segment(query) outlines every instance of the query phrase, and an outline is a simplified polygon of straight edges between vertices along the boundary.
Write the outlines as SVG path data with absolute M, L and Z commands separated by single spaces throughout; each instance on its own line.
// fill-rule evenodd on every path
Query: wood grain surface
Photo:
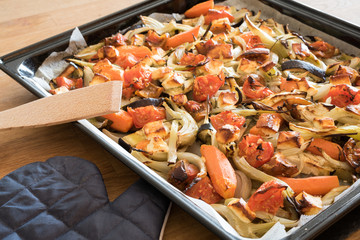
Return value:
M 17 128 L 34 127 L 42 127 L 62 124 L 84 119 L 87 119 L 108 114 L 119 112 L 121 108 L 122 86 L 122 81 L 110 81 L 105 83 L 91 86 L 84 88 L 77 89 L 60 94 L 53 95 L 48 97 L 35 100 L 10 109 L 5 110 L 0 112 L 0 131 Z
M 103 176 L 110 200 L 114 199 L 140 177 L 115 158 L 88 136 L 72 124 L 63 124 L 55 126 L 32 129 L 17 129 L 0 131 L 0 178 L 14 170 L 31 162 L 42 161 L 54 156 L 77 156 L 91 161 L 97 165 Z M 34 0 L 30 1 L 18 0 L 0 0 L 0 56 L 88 22 L 134 4 L 141 2 L 141 0 L 54 0 L 50 1 L 44 0 Z M 174 204 L 165 230 L 164 239 L 216 239 L 218 238 L 191 216 Z M 0 71 L 0 111 L 12 108 L 36 99 L 37 98 L 4 73 Z M 360 2 L 356 0 L 321 0 L 315 1 L 311 0 L 300 0 L 300 1 L 344 18 L 360 25 Z M 358 239 L 359 235 L 353 235 L 352 239 Z

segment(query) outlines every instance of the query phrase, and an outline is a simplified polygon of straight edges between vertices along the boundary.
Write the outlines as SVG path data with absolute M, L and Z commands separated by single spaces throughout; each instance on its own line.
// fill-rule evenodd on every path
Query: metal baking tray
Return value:
M 93 138 L 112 154 L 147 181 L 154 186 L 222 239 L 243 239 L 229 233 L 215 220 L 211 216 L 196 205 L 183 194 L 139 161 L 134 161 L 133 157 L 125 150 L 106 136 L 84 119 L 73 123 Z M 49 94 L 42 88 L 31 80 L 37 69 L 49 54 L 55 51 L 61 51 L 67 48 L 72 29 L 24 48 L 0 57 L 0 68 L 28 90 L 38 97 L 45 97 Z M 88 23 L 79 27 L 88 44 L 93 44 L 110 35 L 137 23 L 140 15 L 148 15 L 154 12 L 173 13 L 182 13 L 186 10 L 200 1 L 184 0 L 149 0 L 138 4 Z M 283 14 L 287 15 L 355 46 L 360 44 L 360 28 L 355 25 L 311 8 L 291 0 L 255 0 L 262 2 Z M 318 235 L 356 207 L 360 205 L 360 186 L 344 197 L 340 199 L 291 234 L 285 239 L 311 239 Z

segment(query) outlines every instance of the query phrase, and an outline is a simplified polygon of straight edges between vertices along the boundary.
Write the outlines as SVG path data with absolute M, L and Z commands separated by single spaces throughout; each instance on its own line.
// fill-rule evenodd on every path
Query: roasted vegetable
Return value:
M 289 185 L 295 193 L 295 194 L 299 194 L 304 191 L 305 192 L 312 195 L 324 195 L 330 191 L 334 188 L 339 187 L 339 181 L 337 176 L 315 176 L 317 177 L 299 178 L 293 178 L 279 177 L 279 179 L 283 181 Z
M 106 115 L 103 115 L 104 118 L 108 119 L 112 122 L 109 126 L 115 130 L 126 133 L 127 132 L 133 127 L 133 120 L 130 114 L 123 110 L 121 110 L 117 113 L 110 114 Z
M 244 156 L 247 162 L 252 166 L 256 168 L 260 167 L 261 166 L 270 160 L 273 155 L 274 151 L 274 149 L 271 143 L 269 142 L 264 141 L 259 135 L 247 134 L 249 135 L 244 136 L 243 140 L 239 143 L 239 156 Z
M 235 199 L 231 201 L 227 204 L 227 207 L 231 209 L 243 222 L 248 223 L 252 222 L 256 217 L 256 215 L 249 207 L 245 201 L 241 198 L 239 199 Z
M 315 197 L 310 195 L 305 192 L 302 192 L 296 196 L 295 199 L 296 204 L 297 208 L 302 214 L 307 215 L 314 215 L 318 213 L 322 208 L 322 202 L 320 197 Z
M 185 194 L 191 197 L 198 199 L 200 199 L 209 204 L 213 204 L 219 202 L 222 198 L 215 190 L 213 185 L 212 184 L 210 179 L 207 176 L 205 177 L 198 180 L 199 181 L 195 180 L 195 181 L 189 188 L 185 190 Z
M 355 140 L 351 138 L 350 138 L 344 146 L 344 153 L 346 161 L 359 173 L 360 171 L 360 149 L 357 145 Z
M 298 60 L 287 60 L 289 61 L 284 61 L 281 65 L 281 67 L 283 71 L 291 69 L 302 69 L 309 72 L 319 78 L 320 78 L 321 81 L 325 81 L 325 71 L 315 66 L 310 63 L 304 61 Z
M 230 198 L 234 196 L 237 182 L 235 172 L 229 161 L 223 153 L 215 147 L 210 145 L 202 145 L 200 150 L 202 155 L 205 159 L 207 170 L 214 185 L 215 190 L 224 198 Z
M 169 177 L 168 178 L 169 183 L 170 183 L 176 187 L 181 190 L 185 190 L 186 187 L 191 184 L 193 180 L 198 176 L 199 170 L 195 165 L 191 164 L 186 160 L 179 160 L 168 173 Z
M 266 182 L 262 184 L 250 198 L 248 202 L 248 205 L 251 210 L 256 212 L 257 211 L 264 211 L 275 215 L 279 208 L 283 206 L 283 203 L 284 199 L 282 193 L 287 187 L 287 186 L 280 183 L 275 180 L 271 180 L 273 181 Z

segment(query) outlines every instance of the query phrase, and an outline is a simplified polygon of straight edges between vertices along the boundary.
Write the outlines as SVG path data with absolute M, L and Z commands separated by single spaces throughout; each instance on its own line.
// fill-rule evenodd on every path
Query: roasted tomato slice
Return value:
M 206 176 L 188 188 L 185 192 L 185 194 L 191 197 L 202 200 L 209 204 L 213 204 L 218 202 L 223 199 L 215 190 L 211 182 L 210 178 Z
M 272 94 L 274 93 L 270 90 L 270 89 L 266 87 L 258 81 L 258 80 L 251 76 L 249 76 L 245 81 L 243 85 L 243 91 L 246 97 L 252 99 L 262 99 Z
M 105 45 L 111 45 L 116 46 L 114 47 L 126 45 L 126 41 L 127 39 L 120 33 L 119 33 L 115 35 L 110 37 L 105 38 Z
M 123 54 L 118 57 L 115 62 L 115 64 L 120 66 L 120 67 L 124 68 L 124 69 L 133 67 L 139 60 L 139 59 L 134 56 L 135 55 L 129 53 L 127 54 Z
M 240 116 L 230 111 L 225 111 L 210 117 L 211 123 L 213 127 L 217 130 L 221 128 L 223 126 L 227 124 L 229 124 L 237 127 L 240 129 L 243 125 L 245 122 L 245 118 L 242 116 Z
M 258 211 L 264 211 L 275 215 L 279 208 L 284 206 L 283 203 L 284 199 L 282 193 L 283 189 L 284 191 L 288 187 L 274 180 L 271 181 L 263 183 L 260 187 L 250 198 L 248 202 L 248 205 L 251 210 L 255 212 Z
M 339 107 L 344 107 L 351 104 L 355 104 L 355 105 L 360 103 L 360 97 L 359 90 L 356 88 L 346 84 L 340 84 L 331 87 L 328 94 L 326 95 L 325 100 L 330 97 L 331 97 L 331 104 L 333 104 Z
M 224 83 L 224 79 L 223 81 L 219 76 L 213 75 L 208 75 L 204 76 L 200 76 L 195 78 L 193 88 L 193 96 L 195 101 L 201 102 L 206 100 L 209 95 L 210 99 L 213 95 L 217 94 L 216 93 Z
M 58 77 L 53 80 L 56 82 L 57 87 L 61 87 L 63 86 L 67 88 L 69 90 L 73 89 L 74 87 L 75 89 L 75 83 L 73 79 L 71 79 L 64 77 Z
M 151 70 L 145 67 L 140 64 L 139 64 L 129 69 L 125 70 L 124 75 L 125 82 L 123 87 L 126 88 L 132 86 L 136 89 L 143 89 L 150 83 L 151 79 Z
M 105 58 L 97 62 L 93 67 L 93 69 L 94 73 L 98 73 L 105 76 L 106 77 L 111 80 L 118 80 L 123 81 L 124 77 L 124 71 L 120 68 L 113 65 L 111 63 L 108 59 Z
M 146 57 L 148 57 L 152 56 L 152 53 L 150 49 L 144 46 L 121 46 L 116 48 L 119 53 L 114 63 L 120 66 L 125 69 L 129 67 L 131 68 L 132 67 L 137 63 Z
M 141 128 L 147 123 L 159 120 L 165 119 L 166 117 L 166 112 L 164 108 L 162 107 L 148 106 L 144 106 L 146 107 L 139 107 L 134 109 L 129 107 L 128 106 L 127 111 L 132 117 L 136 128 Z
M 187 111 L 188 111 L 195 120 L 195 121 L 199 122 L 200 120 L 204 119 L 207 114 L 207 109 L 206 102 L 201 103 L 194 101 L 191 100 L 187 102 L 186 103 L 184 106 Z
M 166 41 L 169 37 L 169 35 L 170 34 L 166 33 L 160 36 L 153 30 L 149 30 L 146 39 L 146 41 L 150 46 L 155 47 L 160 47 L 164 45 Z
M 323 41 L 317 41 L 315 42 L 310 44 L 309 49 L 313 52 L 315 56 L 320 57 L 329 58 L 333 57 L 336 51 L 336 48 L 328 43 Z
M 224 9 L 219 10 L 215 9 L 209 9 L 207 15 L 205 17 L 205 24 L 208 25 L 211 23 L 209 22 L 219 19 L 224 18 L 228 18 L 231 23 L 234 19 L 234 16 L 230 13 Z
M 206 57 L 204 55 L 200 54 L 194 54 L 190 52 L 186 52 L 182 57 L 179 62 L 180 65 L 192 66 L 196 66 L 200 64 L 200 63 L 204 63 L 205 65 Z
M 192 182 L 199 172 L 199 171 L 198 167 L 190 163 L 186 160 L 180 160 L 178 161 L 177 161 L 174 167 L 169 171 L 168 176 L 168 182 L 169 182 L 177 188 L 182 191 Z
M 244 156 L 248 163 L 252 166 L 256 168 L 260 167 L 271 159 L 274 153 L 274 149 L 271 143 L 270 142 L 266 142 L 258 135 L 249 134 L 245 136 L 244 137 L 238 146 L 239 148 L 239 156 Z
M 246 50 L 252 49 L 255 48 L 263 48 L 265 47 L 261 40 L 259 36 L 255 35 L 251 32 L 247 32 L 240 35 L 240 36 L 245 42 L 247 47 Z
M 360 173 L 360 148 L 358 147 L 356 147 L 356 142 L 354 139 L 350 138 L 346 143 L 344 146 L 344 153 L 346 161 L 355 169 L 357 173 Z

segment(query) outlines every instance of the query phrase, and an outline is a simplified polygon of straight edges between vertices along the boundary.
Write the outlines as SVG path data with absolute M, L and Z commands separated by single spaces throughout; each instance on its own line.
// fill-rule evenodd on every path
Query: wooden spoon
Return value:
M 43 98 L 21 105 L 17 107 L 0 112 L 0 130 L 27 127 L 39 127 L 60 124 L 94 117 L 112 113 L 119 112 L 121 107 L 122 85 L 122 81 L 111 81 L 109 82 L 74 90 L 64 93 Z

